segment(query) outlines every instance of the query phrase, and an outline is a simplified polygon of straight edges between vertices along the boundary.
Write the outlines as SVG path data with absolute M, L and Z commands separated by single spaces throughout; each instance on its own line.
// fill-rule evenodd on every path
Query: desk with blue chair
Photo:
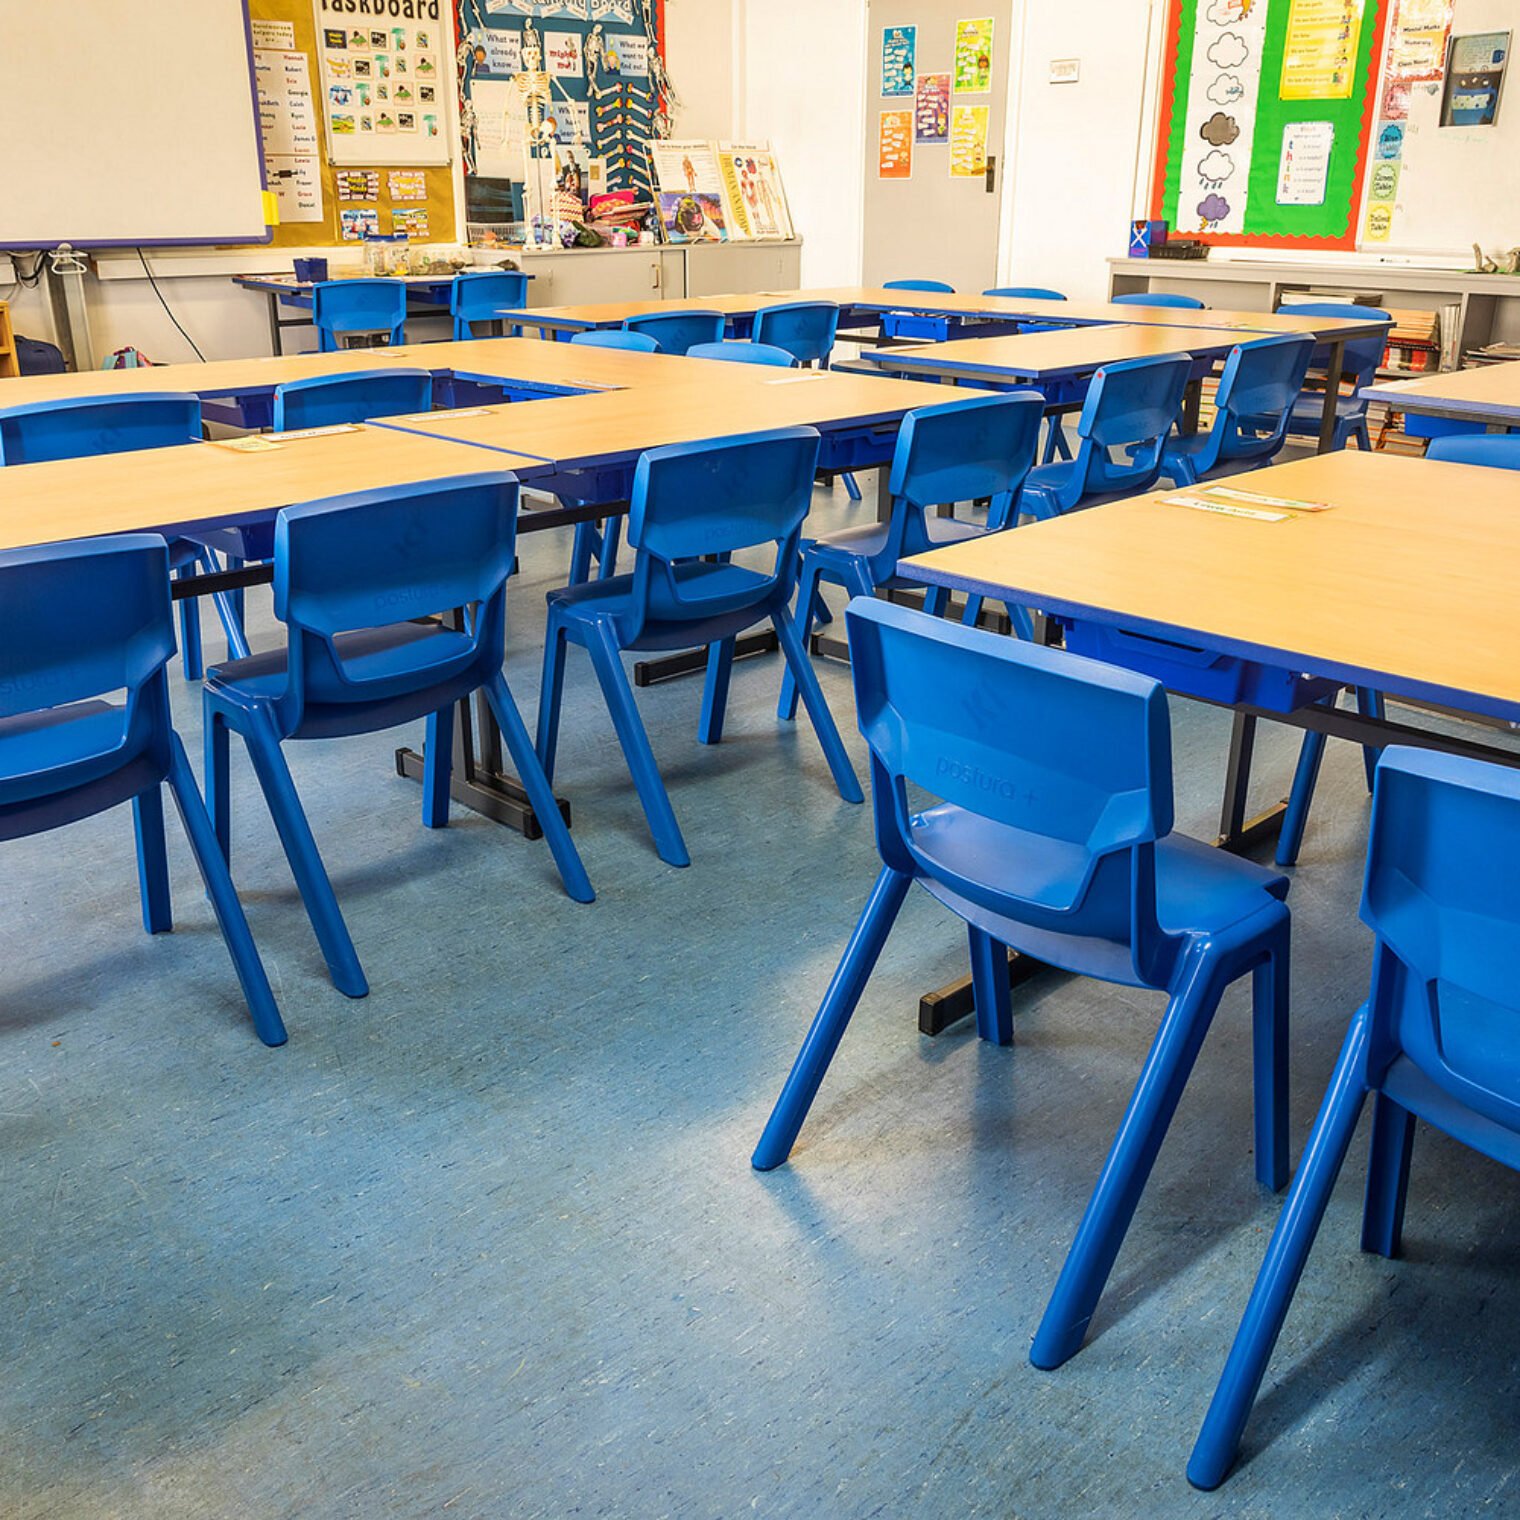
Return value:
M 1434 424 L 1446 430 L 1520 430 L 1520 363 L 1505 362 L 1399 380 L 1375 379 L 1361 391 L 1366 400 L 1382 403 L 1405 414 L 1406 431 L 1415 436 L 1436 430 L 1420 424 Z

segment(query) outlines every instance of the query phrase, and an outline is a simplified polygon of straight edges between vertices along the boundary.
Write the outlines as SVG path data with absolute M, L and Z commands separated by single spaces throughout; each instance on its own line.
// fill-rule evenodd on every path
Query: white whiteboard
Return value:
M 0 0 L 0 247 L 51 245 L 64 241 L 84 245 L 265 241 L 261 153 L 251 74 L 245 0 Z

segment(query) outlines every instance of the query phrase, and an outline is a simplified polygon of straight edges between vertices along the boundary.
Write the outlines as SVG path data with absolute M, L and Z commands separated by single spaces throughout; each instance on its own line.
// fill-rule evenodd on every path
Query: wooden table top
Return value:
M 699 375 L 725 374 L 738 367 L 726 361 L 704 360 L 666 354 L 653 354 L 569 343 L 549 342 L 536 338 L 493 338 L 406 345 L 387 350 L 400 363 L 410 363 L 469 379 L 508 380 L 562 386 L 568 389 L 602 390 L 673 384 L 686 385 Z
M 409 428 L 435 438 L 512 451 L 566 468 L 635 457 L 646 448 L 800 424 L 818 426 L 894 424 L 911 408 L 949 399 L 943 389 L 920 382 L 862 375 L 720 364 L 690 383 L 431 413 L 425 418 L 392 421 L 386 425 Z M 984 393 L 960 389 L 955 399 Z
M 1104 365 L 1131 359 L 1184 355 L 1205 356 L 1227 354 L 1236 344 L 1261 335 L 1237 334 L 1218 329 L 1121 325 L 1090 325 L 1030 334 L 961 339 L 910 347 L 893 347 L 862 352 L 860 359 L 884 370 L 962 376 L 1049 378 L 1064 375 L 1091 373 Z
M 125 532 L 152 531 L 170 534 L 267 518 L 286 505 L 333 495 L 496 468 L 533 470 L 535 462 L 503 454 L 486 462 L 481 454 L 415 433 L 366 426 L 339 433 L 280 441 L 278 448 L 249 453 L 205 443 L 0 468 L 0 549 Z
M 523 325 L 578 330 L 619 326 L 626 318 L 683 311 L 718 311 L 727 316 L 749 316 L 766 306 L 808 298 L 808 292 L 792 292 L 781 295 L 748 293 L 571 305 L 533 308 L 514 314 L 512 320 Z
M 1085 614 L 1103 622 L 1301 671 L 1512 719 L 1520 718 L 1520 517 L 1512 472 L 1345 450 L 1258 470 L 1227 482 L 1236 489 L 1332 504 L 1330 510 L 1267 523 L 1162 504 L 1163 491 L 911 557 L 903 568 L 916 579 L 990 594 L 1055 612 Z
M 1506 423 L 1520 427 L 1520 361 L 1510 361 L 1394 382 L 1382 381 L 1363 389 L 1363 395 L 1403 410 L 1484 422 Z

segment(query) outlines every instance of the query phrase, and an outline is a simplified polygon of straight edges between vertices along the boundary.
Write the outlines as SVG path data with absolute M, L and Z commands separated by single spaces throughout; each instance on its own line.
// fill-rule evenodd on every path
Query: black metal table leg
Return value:
M 1344 340 L 1336 340 L 1329 345 L 1329 360 L 1326 367 L 1326 391 L 1319 432 L 1318 453 L 1324 453 L 1332 451 L 1337 419 L 1337 411 L 1343 367 Z
M 1275 840 L 1280 831 L 1287 805 L 1281 802 L 1250 820 L 1246 815 L 1257 721 L 1256 715 L 1238 711 L 1234 715 L 1221 812 L 1220 831 L 1214 845 L 1237 854 L 1246 854 L 1264 843 Z
M 636 662 L 633 668 L 635 685 L 642 688 L 706 670 L 709 646 L 702 646 L 647 660 Z M 735 640 L 734 655 L 735 660 L 776 652 L 780 644 L 773 628 L 761 632 L 741 636 Z
M 919 998 L 919 1033 L 932 1037 L 937 1036 L 975 1011 L 972 978 L 965 976 Z M 1010 949 L 1008 955 L 1009 988 L 1016 989 L 1043 971 L 1050 969 L 1045 963 Z

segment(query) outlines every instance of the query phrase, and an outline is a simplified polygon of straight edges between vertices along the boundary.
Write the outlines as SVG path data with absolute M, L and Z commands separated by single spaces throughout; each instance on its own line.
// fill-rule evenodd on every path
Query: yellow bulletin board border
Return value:
M 320 106 L 323 120 L 318 143 L 323 220 L 276 225 L 265 247 L 343 247 L 361 253 L 363 241 L 343 240 L 340 213 L 344 207 L 378 206 L 381 234 L 393 231 L 392 210 L 426 211 L 429 229 L 423 243 L 455 243 L 458 231 L 453 166 L 378 165 L 333 167 L 326 149 L 325 103 Z M 275 21 L 293 24 L 296 50 L 307 54 L 314 91 L 320 88 L 316 27 L 311 0 L 248 0 L 251 21 Z M 379 183 L 379 195 L 359 201 L 338 201 L 337 178 L 339 173 L 376 173 Z M 390 174 L 423 175 L 427 192 L 425 200 L 392 200 L 389 192 Z

